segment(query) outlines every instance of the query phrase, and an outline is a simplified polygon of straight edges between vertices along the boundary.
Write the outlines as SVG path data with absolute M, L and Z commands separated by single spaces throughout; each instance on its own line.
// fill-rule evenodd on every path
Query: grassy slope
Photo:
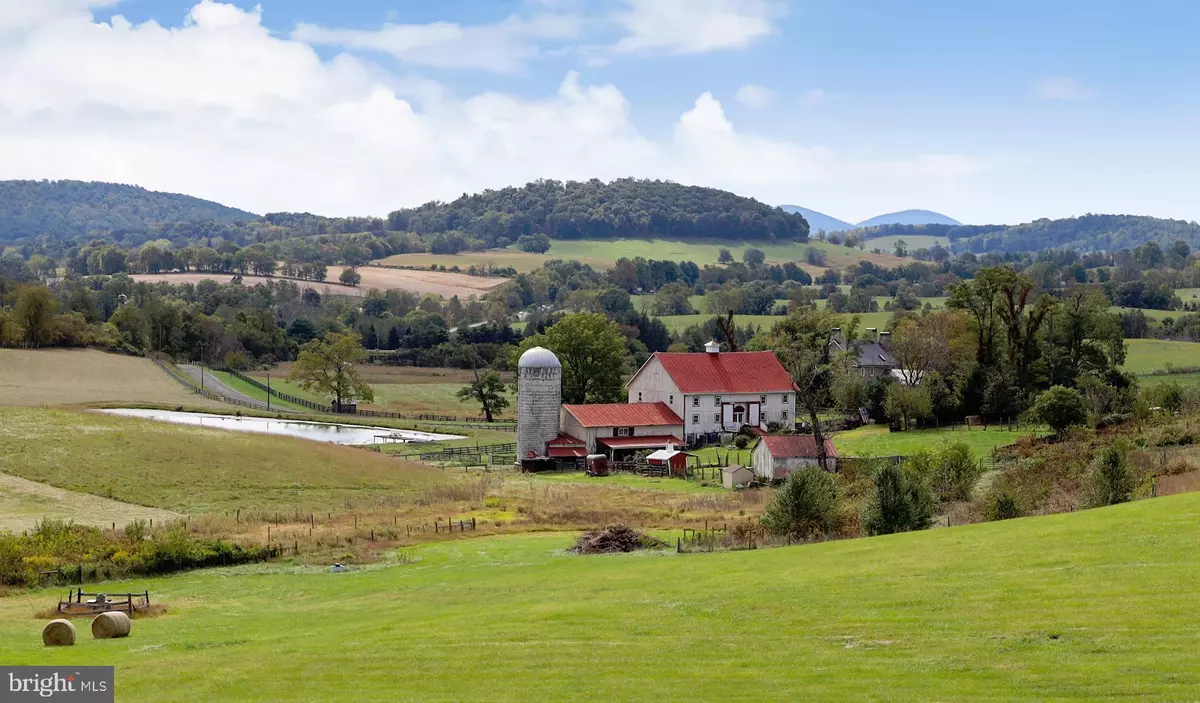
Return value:
M 38 409 L 0 409 L 0 472 L 64 488 L 191 514 L 252 508 L 259 509 L 322 508 L 353 499 L 409 490 L 441 479 L 440 471 L 363 450 L 297 439 L 207 429 L 110 416 L 92 412 Z
M 42 350 L 0 349 L 0 406 L 30 406 L 98 402 L 148 402 L 168 404 L 218 407 L 223 405 L 189 392 L 157 367 L 148 359 L 89 350 L 50 349 Z
M 1126 362 L 1123 368 L 1127 371 L 1137 374 L 1147 374 L 1157 370 L 1166 370 L 1168 362 L 1177 367 L 1195 366 L 1200 365 L 1200 343 L 1145 339 L 1127 339 L 1128 350 Z
M 922 248 L 931 249 L 938 244 L 948 248 L 949 242 L 948 238 L 929 235 L 891 235 L 867 240 L 866 245 L 867 250 L 879 249 L 888 252 L 893 251 L 897 241 L 904 240 L 910 252 Z
M 578 557 L 560 554 L 570 537 L 554 534 L 458 541 L 419 548 L 417 564 L 341 575 L 279 566 L 240 567 L 113 585 L 107 591 L 146 590 L 170 609 L 165 617 L 135 621 L 130 639 L 99 641 L 84 636 L 74 648 L 45 649 L 37 636 L 43 622 L 29 617 L 55 600 L 46 592 L 0 600 L 0 658 L 12 665 L 116 664 L 117 696 L 124 701 L 323 699 L 352 692 L 353 700 L 821 700 L 1192 700 L 1200 681 L 1193 655 L 1200 643 L 1200 616 L 1192 605 L 1200 594 L 1199 494 L 1187 494 L 1087 512 L 806 546 L 721 554 Z
M 922 430 L 912 430 L 904 432 L 890 432 L 887 425 L 870 425 L 834 435 L 833 439 L 839 454 L 843 456 L 907 456 L 920 449 L 934 449 L 942 441 L 963 442 L 969 445 L 977 457 L 989 456 L 993 449 L 1014 443 L 1029 432 L 1009 431 L 993 427 L 986 430 L 978 427 L 967 431 L 964 427 Z
M 268 393 L 254 385 L 247 383 L 227 372 L 210 370 L 211 374 L 216 377 L 224 384 L 232 389 L 258 401 L 264 403 L 268 403 Z M 274 396 L 270 396 L 270 405 L 272 409 L 288 410 L 307 413 L 312 411 L 308 408 L 282 400 Z M 271 388 L 277 392 L 292 393 L 292 389 L 280 387 L 277 379 L 271 379 Z
M 720 248 L 728 248 L 738 261 L 746 249 L 752 247 L 762 250 L 770 263 L 805 262 L 807 249 L 811 247 L 824 251 L 827 257 L 826 266 L 840 268 L 862 260 L 868 260 L 890 267 L 912 261 L 887 254 L 876 254 L 813 240 L 806 243 L 768 244 L 702 240 L 680 241 L 670 240 L 618 239 L 614 240 L 554 240 L 550 251 L 544 255 L 524 253 L 513 249 L 466 252 L 456 255 L 410 254 L 396 255 L 378 262 L 384 265 L 425 267 L 435 264 L 449 267 L 458 266 L 464 269 L 472 265 L 512 266 L 521 271 L 533 270 L 552 259 L 574 259 L 597 268 L 609 268 L 621 257 L 694 262 L 701 265 L 716 264 Z

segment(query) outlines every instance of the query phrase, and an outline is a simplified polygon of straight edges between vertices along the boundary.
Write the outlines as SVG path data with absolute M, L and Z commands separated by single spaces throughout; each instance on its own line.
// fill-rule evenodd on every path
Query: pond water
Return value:
M 460 439 L 458 435 L 438 434 L 391 428 L 240 416 L 230 416 L 205 413 L 122 408 L 100 410 L 109 414 L 236 431 L 281 435 L 345 445 L 362 445 L 392 441 L 425 442 Z M 389 439 L 383 439 L 380 435 L 387 435 Z

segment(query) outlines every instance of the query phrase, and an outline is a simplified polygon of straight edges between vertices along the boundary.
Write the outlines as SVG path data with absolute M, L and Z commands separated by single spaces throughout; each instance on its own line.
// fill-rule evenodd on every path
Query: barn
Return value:
M 560 423 L 561 433 L 582 442 L 588 454 L 607 453 L 614 458 L 621 458 L 636 451 L 664 449 L 670 446 L 683 446 L 683 420 L 663 402 L 616 404 L 562 405 Z
M 793 470 L 807 466 L 818 466 L 816 441 L 812 435 L 793 435 L 773 436 L 769 435 L 762 437 L 753 451 L 752 466 L 754 474 L 764 480 L 771 481 L 785 479 Z M 831 440 L 826 437 L 824 444 L 827 460 L 826 470 L 836 471 L 837 458 L 838 454 Z

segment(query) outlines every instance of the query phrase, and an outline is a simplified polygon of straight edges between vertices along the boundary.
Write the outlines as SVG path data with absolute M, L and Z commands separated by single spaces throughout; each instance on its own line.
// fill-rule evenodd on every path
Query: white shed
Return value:
M 722 469 L 722 480 L 724 488 L 732 490 L 737 486 L 744 486 L 750 483 L 754 478 L 754 473 L 750 468 L 743 466 L 729 466 Z
M 764 480 L 769 481 L 785 479 L 793 470 L 806 466 L 817 466 L 818 462 L 816 441 L 812 435 L 787 435 L 783 436 L 763 436 L 753 451 L 752 462 L 754 474 Z M 836 472 L 837 452 L 831 440 L 826 438 L 824 443 L 827 459 L 826 470 Z

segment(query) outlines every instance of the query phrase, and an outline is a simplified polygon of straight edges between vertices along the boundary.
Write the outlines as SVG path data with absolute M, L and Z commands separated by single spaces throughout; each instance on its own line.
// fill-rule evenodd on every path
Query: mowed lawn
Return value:
M 1020 438 L 1035 434 L 1043 436 L 1049 433 L 1043 428 L 1034 431 L 1027 428 L 1011 431 L 995 426 L 984 429 L 978 427 L 969 429 L 963 426 L 948 428 L 890 432 L 887 424 L 876 424 L 834 434 L 832 438 L 840 456 L 861 457 L 908 456 L 921 449 L 934 450 L 943 442 L 962 442 L 968 445 L 977 458 L 988 456 L 994 449 L 1016 443 Z
M 443 474 L 429 467 L 364 450 L 301 439 L 209 429 L 107 415 L 98 412 L 48 409 L 0 409 L 0 472 L 62 488 L 192 515 L 241 509 L 328 509 L 348 501 L 406 492 L 443 479 Z
M 1200 494 L 1192 493 L 1091 511 L 872 538 L 729 553 L 681 555 L 662 553 L 582 557 L 564 553 L 573 536 L 557 533 L 460 540 L 412 549 L 414 563 L 335 575 L 319 568 L 264 564 L 104 585 L 105 592 L 146 591 L 169 609 L 163 617 L 135 620 L 128 639 L 94 641 L 83 628 L 76 647 L 48 649 L 41 646 L 36 612 L 54 604 L 58 591 L 41 591 L 0 600 L 0 659 L 11 665 L 115 665 L 117 700 L 590 701 L 905 701 L 1194 700 L 1200 687 L 1200 613 L 1193 605 L 1200 596 Z
M 1128 339 L 1127 344 L 1127 355 L 1124 370 L 1139 375 L 1145 375 L 1157 370 L 1166 370 L 1169 364 L 1175 367 L 1187 367 L 1200 366 L 1200 343 L 1151 339 Z

